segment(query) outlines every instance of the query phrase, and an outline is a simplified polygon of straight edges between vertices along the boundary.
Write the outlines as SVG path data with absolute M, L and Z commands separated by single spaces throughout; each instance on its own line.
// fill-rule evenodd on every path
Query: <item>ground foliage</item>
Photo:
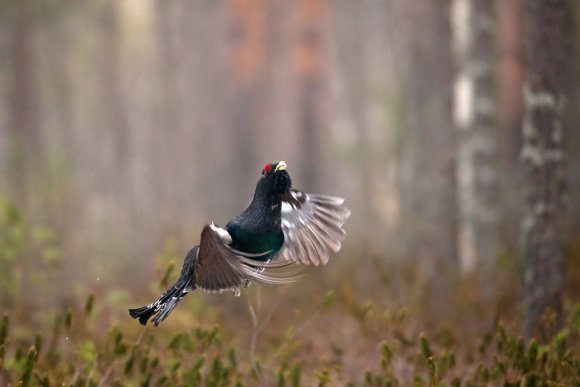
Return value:
M 53 275 L 48 269 L 55 267 L 56 240 L 47 229 L 29 226 L 12 205 L 3 201 L 0 217 L 0 255 L 3 313 L 0 317 L 0 385 L 41 386 L 70 385 L 81 386 L 228 386 L 232 385 L 323 386 L 341 385 L 392 386 L 470 386 L 493 385 L 518 386 L 580 386 L 580 304 L 566 302 L 567 318 L 563 329 L 554 332 L 553 317 L 547 313 L 537 339 L 525 343 L 518 334 L 517 292 L 513 289 L 514 280 L 498 281 L 499 294 L 490 302 L 465 279 L 454 284 L 454 296 L 446 307 L 433 307 L 425 296 L 430 289 L 413 290 L 413 270 L 394 267 L 388 270 L 377 262 L 374 279 L 362 286 L 352 279 L 353 268 L 348 266 L 335 270 L 329 279 L 314 272 L 294 286 L 278 288 L 252 286 L 239 298 L 228 295 L 205 295 L 197 292 L 187 297 L 172 316 L 159 327 L 142 327 L 126 315 L 126 308 L 153 298 L 173 278 L 180 256 L 172 243 L 153 260 L 157 266 L 157 280 L 138 294 L 113 285 L 76 287 L 65 302 L 44 303 L 38 302 L 52 285 L 45 281 Z M 23 276 L 21 271 L 28 266 L 18 258 L 34 255 L 48 276 Z M 414 298 L 400 296 L 405 290 L 419 295 Z M 502 266 L 507 274 L 518 266 Z

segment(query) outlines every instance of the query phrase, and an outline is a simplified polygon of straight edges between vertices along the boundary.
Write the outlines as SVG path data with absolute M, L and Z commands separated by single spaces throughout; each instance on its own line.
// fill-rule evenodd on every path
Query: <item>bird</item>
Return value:
M 295 281 L 301 276 L 287 269 L 293 265 L 324 265 L 328 263 L 331 251 L 338 252 L 346 235 L 343 226 L 351 212 L 344 204 L 344 199 L 332 196 L 306 193 L 292 188 L 292 181 L 284 161 L 264 164 L 252 200 L 246 209 L 222 227 L 210 222 L 203 227 L 199 244 L 190 249 L 185 257 L 180 275 L 176 282 L 155 301 L 146 306 L 129 310 L 130 316 L 145 326 L 150 318 L 155 326 L 167 318 L 177 305 L 188 293 L 197 289 L 216 293 L 231 291 L 235 296 L 240 296 L 240 288 L 248 287 L 252 283 L 284 285 Z

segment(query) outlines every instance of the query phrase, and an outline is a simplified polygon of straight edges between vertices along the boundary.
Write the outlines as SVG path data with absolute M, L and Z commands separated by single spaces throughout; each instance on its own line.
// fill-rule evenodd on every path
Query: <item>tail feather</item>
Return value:
M 129 309 L 130 316 L 133 318 L 138 318 L 140 323 L 144 326 L 147 322 L 156 312 L 155 308 L 150 305 L 151 306 L 147 306 L 139 308 L 133 309 Z
M 156 301 L 146 306 L 133 309 L 129 309 L 129 313 L 132 318 L 139 319 L 139 321 L 142 325 L 146 325 L 146 324 L 150 318 L 157 314 L 157 315 L 153 320 L 154 325 L 156 326 L 168 316 L 176 306 L 181 299 L 188 293 L 188 288 L 191 281 L 178 281 L 175 285 L 162 294 L 162 296 Z
M 197 253 L 199 246 L 194 246 L 185 257 L 183 267 L 179 278 L 175 284 L 169 289 L 156 301 L 148 305 L 141 308 L 129 309 L 129 313 L 132 318 L 138 319 L 142 325 L 146 325 L 149 319 L 158 314 L 153 320 L 155 327 L 168 316 L 178 303 L 191 289 L 195 289 L 193 273 Z
M 158 313 L 153 320 L 154 325 L 156 326 L 166 318 L 173 310 L 177 305 L 181 299 L 187 294 L 187 290 L 182 290 L 179 294 L 174 296 L 163 305 L 160 309 Z

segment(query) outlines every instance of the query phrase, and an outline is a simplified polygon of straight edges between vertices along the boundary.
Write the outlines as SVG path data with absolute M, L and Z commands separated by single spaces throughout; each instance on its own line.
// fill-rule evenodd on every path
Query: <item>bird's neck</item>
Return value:
M 268 209 L 268 208 L 273 210 L 277 207 L 279 211 L 282 196 L 280 193 L 268 192 L 265 187 L 259 184 L 256 188 L 253 199 L 250 205 L 250 208 L 255 209 Z
M 271 212 L 275 213 L 280 211 L 281 203 L 281 194 L 258 195 L 257 192 L 247 210 L 248 211 L 259 211 L 265 213 Z

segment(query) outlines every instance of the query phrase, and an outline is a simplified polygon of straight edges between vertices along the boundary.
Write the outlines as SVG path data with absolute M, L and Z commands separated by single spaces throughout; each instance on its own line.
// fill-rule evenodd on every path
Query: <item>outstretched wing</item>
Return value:
M 288 264 L 271 264 L 253 260 L 249 257 L 237 254 L 224 242 L 225 238 L 223 233 L 225 230 L 211 224 L 205 226 L 202 233 L 194 271 L 196 287 L 212 292 L 220 292 L 228 290 L 238 293 L 238 289 L 247 281 L 279 285 L 293 282 L 297 277 L 289 273 L 265 272 L 265 269 L 283 267 Z
M 329 249 L 338 252 L 346 235 L 343 226 L 351 211 L 343 205 L 344 199 L 330 196 L 309 194 L 296 190 L 292 190 L 282 198 L 282 220 L 281 224 L 285 239 L 283 249 L 281 253 L 284 258 L 293 262 L 307 265 L 311 263 L 315 265 L 326 264 L 329 259 Z

